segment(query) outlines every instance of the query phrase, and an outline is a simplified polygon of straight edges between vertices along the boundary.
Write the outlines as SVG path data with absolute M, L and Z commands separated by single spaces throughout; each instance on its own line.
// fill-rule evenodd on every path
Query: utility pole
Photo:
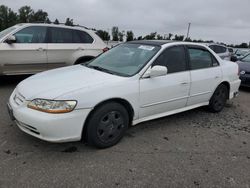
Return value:
M 186 38 L 188 39 L 189 38 L 189 34 L 191 25 L 191 23 L 188 23 L 188 27 L 187 36 Z

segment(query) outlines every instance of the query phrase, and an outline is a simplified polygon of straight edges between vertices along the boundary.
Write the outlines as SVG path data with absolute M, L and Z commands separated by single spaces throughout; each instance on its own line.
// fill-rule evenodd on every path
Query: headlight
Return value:
M 35 99 L 28 103 L 27 107 L 32 109 L 44 112 L 51 113 L 65 113 L 73 111 L 76 106 L 77 102 L 78 101 L 67 101 L 53 100 L 39 99 Z

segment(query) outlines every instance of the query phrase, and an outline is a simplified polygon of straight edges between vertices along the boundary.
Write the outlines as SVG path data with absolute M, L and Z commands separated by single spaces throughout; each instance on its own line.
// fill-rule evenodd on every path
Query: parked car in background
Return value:
M 115 145 L 124 135 L 128 127 L 139 123 L 207 105 L 212 112 L 220 112 L 228 99 L 231 99 L 237 95 L 240 82 L 238 74 L 238 65 L 221 59 L 212 50 L 205 46 L 193 43 L 158 41 L 135 41 L 118 45 L 90 62 L 85 64 L 55 69 L 34 75 L 21 82 L 15 89 L 9 99 L 9 111 L 11 116 L 21 130 L 40 139 L 52 142 L 62 142 L 77 141 L 83 139 L 90 144 L 100 148 L 105 148 Z
M 243 57 L 249 53 L 250 51 L 249 49 L 235 49 L 235 51 L 234 56 L 235 56 L 239 59 L 243 58 Z
M 241 86 L 246 87 L 250 87 L 250 53 L 249 53 L 238 61 L 236 62 L 238 63 L 240 72 Z
M 217 55 L 221 57 L 221 59 L 227 60 L 230 61 L 231 59 L 232 52 L 230 52 L 228 48 L 226 46 L 218 44 L 210 43 L 211 44 L 206 44 L 209 48 L 213 50 Z
M 100 54 L 106 49 L 106 44 L 91 30 L 79 26 L 72 27 L 63 25 L 47 24 L 37 24 L 29 23 L 27 24 L 19 24 L 0 32 L 0 75 L 32 74 L 50 69 L 86 62 L 94 58 Z

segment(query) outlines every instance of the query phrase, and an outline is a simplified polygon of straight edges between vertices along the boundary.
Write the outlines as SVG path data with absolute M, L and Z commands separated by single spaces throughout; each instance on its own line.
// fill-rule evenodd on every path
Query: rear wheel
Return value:
M 222 110 L 224 107 L 228 98 L 228 91 L 229 93 L 227 86 L 226 86 L 223 84 L 218 86 L 210 100 L 209 105 L 209 110 L 213 112 L 218 112 L 222 111 Z
M 115 102 L 111 102 L 103 105 L 97 108 L 90 117 L 90 118 L 87 125 L 87 140 L 88 144 L 92 145 L 99 148 L 105 148 L 110 147 L 114 145 L 119 142 L 124 135 L 128 127 L 129 123 L 129 118 L 128 113 L 124 107 L 120 104 Z

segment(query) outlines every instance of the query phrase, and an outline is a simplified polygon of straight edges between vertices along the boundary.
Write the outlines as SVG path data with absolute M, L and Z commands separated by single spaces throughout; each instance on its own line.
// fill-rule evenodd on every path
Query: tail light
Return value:
M 103 50 L 103 52 L 105 52 L 109 50 L 108 46 L 107 48 L 106 46 Z

